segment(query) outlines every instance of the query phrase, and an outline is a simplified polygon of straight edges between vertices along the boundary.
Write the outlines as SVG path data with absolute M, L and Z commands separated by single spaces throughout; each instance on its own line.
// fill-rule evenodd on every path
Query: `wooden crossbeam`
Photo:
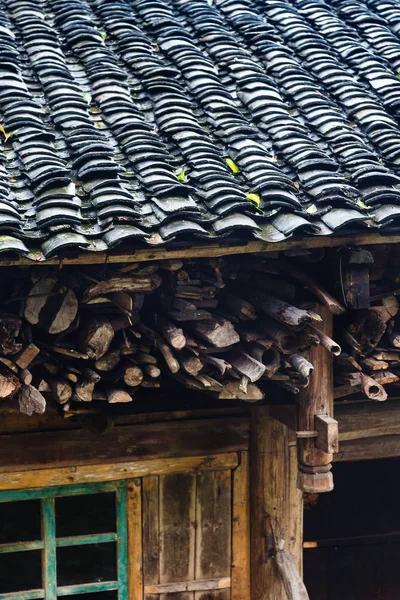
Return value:
M 259 241 L 252 241 L 241 243 L 234 242 L 230 243 L 190 244 L 172 244 L 166 247 L 151 247 L 116 251 L 98 252 L 83 252 L 61 258 L 53 258 L 42 261 L 37 261 L 26 258 L 9 258 L 0 255 L 0 266 L 33 266 L 42 264 L 47 266 L 52 265 L 73 265 L 139 262 L 172 259 L 211 257 L 217 257 L 236 254 L 259 253 L 304 249 L 329 248 L 344 246 L 354 246 L 388 244 L 400 243 L 400 234 L 392 235 L 385 235 L 375 232 L 346 236 L 321 236 L 297 238 L 274 243 Z

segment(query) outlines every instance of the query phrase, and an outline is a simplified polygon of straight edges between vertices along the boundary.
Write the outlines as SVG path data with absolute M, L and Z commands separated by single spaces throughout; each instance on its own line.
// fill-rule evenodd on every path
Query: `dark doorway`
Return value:
M 400 596 L 400 458 L 352 463 L 339 463 L 334 466 L 335 490 L 330 493 L 306 497 L 304 528 L 304 579 L 311 600 L 399 600 Z

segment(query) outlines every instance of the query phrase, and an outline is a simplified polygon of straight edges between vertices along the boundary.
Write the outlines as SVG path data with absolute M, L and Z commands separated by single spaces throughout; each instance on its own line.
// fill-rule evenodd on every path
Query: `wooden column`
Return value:
M 299 476 L 298 481 L 299 488 L 306 492 L 315 493 L 327 492 L 333 490 L 333 479 L 331 471 L 332 453 L 338 451 L 338 441 L 337 423 L 333 418 L 333 373 L 332 354 L 319 346 L 310 348 L 309 359 L 314 366 L 314 371 L 308 386 L 299 393 L 297 401 L 297 423 L 298 431 L 319 433 L 317 437 L 303 437 L 298 439 Z M 318 328 L 327 336 L 332 337 L 332 313 L 325 307 L 318 304 L 314 310 L 323 318 Z
M 277 539 L 284 539 L 286 549 L 290 551 L 296 562 L 298 570 L 302 573 L 302 554 L 303 510 L 302 493 L 297 487 L 297 459 L 295 446 L 289 446 L 290 431 L 287 426 L 271 417 L 269 407 L 254 407 L 252 409 L 251 426 L 250 482 L 251 504 L 251 600 L 288 600 L 274 558 Z

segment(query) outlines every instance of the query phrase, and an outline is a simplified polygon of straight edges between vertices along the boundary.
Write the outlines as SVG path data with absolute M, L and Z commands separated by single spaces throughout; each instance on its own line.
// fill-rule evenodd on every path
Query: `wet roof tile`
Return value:
M 49 257 L 69 249 L 104 250 L 122 243 L 158 245 L 176 240 L 219 240 L 231 236 L 278 241 L 294 235 L 326 235 L 356 227 L 396 227 L 400 222 L 400 6 L 397 0 L 212 0 L 103 0 L 97 3 L 80 0 L 0 0 L 0 138 L 0 251 Z

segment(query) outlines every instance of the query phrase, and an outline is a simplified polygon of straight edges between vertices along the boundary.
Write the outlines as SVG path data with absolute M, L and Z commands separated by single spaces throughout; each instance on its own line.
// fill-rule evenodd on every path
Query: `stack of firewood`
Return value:
M 159 387 L 161 377 L 171 377 L 187 388 L 205 392 L 221 399 L 240 399 L 253 402 L 263 399 L 269 382 L 295 393 L 307 386 L 314 366 L 307 360 L 307 351 L 313 345 L 320 345 L 338 356 L 341 347 L 317 329 L 320 319 L 311 300 L 318 300 L 328 306 L 334 314 L 343 314 L 344 308 L 307 273 L 285 258 L 246 257 L 226 259 L 200 259 L 183 262 L 176 260 L 79 269 L 48 270 L 43 268 L 31 271 L 3 303 L 8 309 L 0 312 L 0 398 L 12 398 L 24 413 L 42 412 L 50 398 L 67 411 L 78 403 L 97 401 L 112 403 L 130 402 L 141 388 Z
M 348 310 L 346 317 L 335 324 L 345 352 L 335 362 L 335 398 L 343 398 L 360 392 L 372 400 L 386 400 L 388 393 L 385 386 L 399 382 L 400 376 L 400 316 L 397 296 L 400 292 L 399 252 L 397 247 L 389 248 L 383 246 L 369 249 L 350 249 L 343 254 L 341 266 L 343 293 Z

